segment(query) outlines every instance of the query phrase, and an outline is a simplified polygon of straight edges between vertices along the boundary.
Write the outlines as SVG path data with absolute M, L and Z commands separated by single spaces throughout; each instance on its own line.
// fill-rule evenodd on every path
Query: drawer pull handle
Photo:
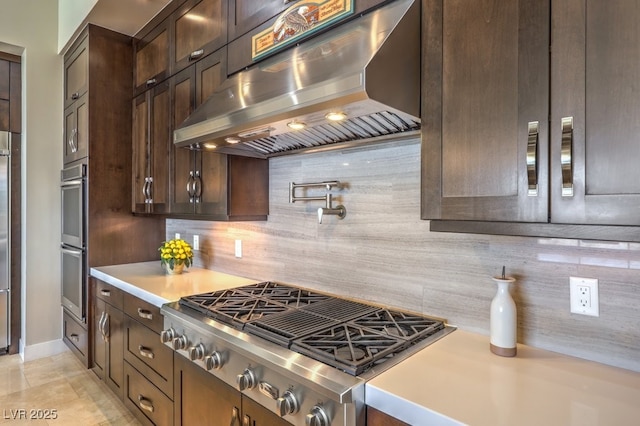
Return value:
M 110 290 L 101 289 L 100 292 L 101 295 L 106 297 L 110 297 Z
M 72 100 L 77 100 L 79 98 L 79 94 L 80 93 L 76 92 L 72 94 L 71 97 Z
M 143 318 L 144 319 L 152 320 L 153 319 L 153 315 L 149 310 L 141 309 L 143 308 L 138 308 L 137 310 L 139 317 Z
M 190 61 L 193 60 L 200 58 L 204 53 L 204 49 L 200 49 L 195 51 L 194 51 L 189 54 L 189 59 Z
M 154 359 L 154 354 L 151 349 L 145 347 L 141 345 L 138 348 L 141 356 L 151 359 Z
M 569 197 L 573 196 L 573 171 L 572 156 L 573 134 L 573 117 L 563 117 L 561 122 L 562 126 L 561 153 L 562 188 L 561 196 L 565 197 Z
M 77 334 L 74 333 L 69 336 L 69 339 L 77 343 L 78 343 L 80 339 L 79 338 L 78 334 Z
M 138 396 L 139 404 L 139 405 L 142 409 L 152 413 L 154 412 L 154 408 L 150 400 L 149 400 L 145 398 L 141 395 Z
M 154 78 L 150 79 L 146 81 L 146 86 L 149 87 L 155 84 L 158 81 Z

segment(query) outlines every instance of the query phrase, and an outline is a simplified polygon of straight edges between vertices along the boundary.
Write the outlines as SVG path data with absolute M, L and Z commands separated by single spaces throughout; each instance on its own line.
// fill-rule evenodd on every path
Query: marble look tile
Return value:
M 69 350 L 61 354 L 23 363 L 18 355 L 0 357 L 0 424 L 19 424 L 84 425 L 114 424 L 127 425 L 139 425 L 138 421 L 130 414 L 126 408 L 93 373 L 85 369 Z M 31 414 L 43 413 L 43 410 L 55 410 L 55 419 L 28 419 Z
M 203 249 L 196 254 L 195 265 L 258 279 L 280 281 L 441 317 L 462 328 L 488 334 L 490 302 L 496 292 L 491 276 L 498 275 L 503 265 L 518 281 L 511 291 L 518 306 L 518 339 L 522 343 L 640 371 L 640 283 L 637 278 L 640 267 L 640 244 L 634 243 L 442 233 L 430 233 L 428 221 L 420 220 L 420 142 L 416 140 L 360 149 L 270 158 L 270 214 L 266 222 L 226 223 L 168 219 L 166 229 L 168 237 L 179 231 L 186 238 L 199 233 Z M 289 203 L 289 182 L 302 183 L 338 179 L 343 185 L 331 191 L 348 210 L 345 220 L 329 217 L 320 226 L 315 213 L 322 202 Z M 599 319 L 569 313 L 569 275 L 599 278 L 601 313 Z M 243 258 L 234 258 L 234 239 L 243 239 Z

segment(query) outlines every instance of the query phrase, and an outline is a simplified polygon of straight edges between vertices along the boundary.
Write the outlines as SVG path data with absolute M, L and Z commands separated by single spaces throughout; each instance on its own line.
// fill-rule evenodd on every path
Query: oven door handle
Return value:
M 74 255 L 82 255 L 83 251 L 82 250 L 66 248 L 66 246 L 65 245 L 61 245 L 61 249 L 62 253 Z
M 65 181 L 61 182 L 61 187 L 63 188 L 71 186 L 78 186 L 83 184 L 83 180 L 68 180 L 70 181 Z

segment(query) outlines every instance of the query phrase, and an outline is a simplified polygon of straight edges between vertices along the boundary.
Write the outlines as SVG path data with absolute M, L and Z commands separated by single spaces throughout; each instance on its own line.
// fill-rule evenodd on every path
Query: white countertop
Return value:
M 640 373 L 625 370 L 519 344 L 517 357 L 511 358 L 498 357 L 489 351 L 489 337 L 458 329 L 366 383 L 365 403 L 412 425 L 447 425 L 456 424 L 487 425 L 604 426 L 640 424 Z M 261 281 L 198 268 L 189 268 L 181 275 L 165 275 L 159 261 L 91 268 L 91 275 L 159 307 L 164 303 L 177 300 L 182 296 L 207 292 L 256 283 Z
M 517 357 L 512 358 L 498 357 L 489 351 L 489 337 L 461 330 L 457 330 L 368 382 L 365 391 L 367 404 L 412 425 L 442 425 L 451 424 L 490 425 L 563 425 L 587 426 L 598 425 L 640 425 L 640 373 L 613 367 L 519 344 Z
M 183 296 L 215 291 L 260 282 L 259 280 L 251 279 L 227 274 L 210 270 L 191 267 L 186 269 L 181 275 L 167 275 L 162 268 L 159 261 L 153 261 L 91 268 L 90 272 L 92 276 L 127 292 L 158 307 L 165 303 L 179 300 Z

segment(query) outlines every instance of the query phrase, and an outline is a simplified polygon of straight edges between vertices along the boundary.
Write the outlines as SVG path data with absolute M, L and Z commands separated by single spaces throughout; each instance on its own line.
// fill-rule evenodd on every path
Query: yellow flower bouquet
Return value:
M 158 250 L 160 253 L 161 265 L 167 268 L 167 272 L 171 272 L 175 269 L 181 269 L 184 267 L 189 267 L 192 263 L 193 254 L 191 246 L 185 241 L 181 239 L 171 239 L 173 240 L 166 241 L 162 243 Z

